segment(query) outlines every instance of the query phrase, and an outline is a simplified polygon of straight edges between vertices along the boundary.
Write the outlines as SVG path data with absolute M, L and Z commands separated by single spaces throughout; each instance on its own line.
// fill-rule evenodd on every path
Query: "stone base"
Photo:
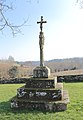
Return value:
M 59 101 L 51 101 L 53 102 L 49 101 L 51 102 L 45 101 L 30 101 L 22 99 L 18 99 L 17 96 L 13 98 L 12 97 L 11 104 L 11 108 L 19 108 L 17 109 L 22 108 L 24 108 L 32 110 L 37 110 L 52 111 L 63 111 L 67 109 L 67 105 L 69 102 L 68 92 L 66 91 L 64 91 L 63 94 L 63 100 Z
M 18 101 L 20 102 L 15 101 L 11 103 L 11 108 L 20 108 L 18 109 L 22 108 L 21 109 L 23 108 L 31 110 L 36 110 L 49 111 L 63 111 L 67 110 L 67 104 L 61 103 L 39 103 L 31 102 L 33 103 L 29 102 L 22 102 Z
M 36 78 L 48 78 L 50 75 L 50 69 L 46 66 L 38 66 L 40 67 L 35 67 L 37 68 L 33 69 L 33 77 Z

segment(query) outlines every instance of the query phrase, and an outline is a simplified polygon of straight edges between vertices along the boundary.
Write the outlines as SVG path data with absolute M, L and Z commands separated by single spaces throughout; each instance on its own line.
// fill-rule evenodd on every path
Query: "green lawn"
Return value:
M 37 111 L 33 110 L 35 111 L 23 110 L 12 110 L 10 107 L 10 100 L 15 94 L 16 96 L 16 89 L 22 86 L 22 84 L 6 84 L 0 85 L 0 120 L 83 120 L 83 83 L 64 83 L 64 88 L 68 90 L 70 98 L 70 104 L 68 105 L 68 109 L 66 111 L 60 112 L 47 112 Z

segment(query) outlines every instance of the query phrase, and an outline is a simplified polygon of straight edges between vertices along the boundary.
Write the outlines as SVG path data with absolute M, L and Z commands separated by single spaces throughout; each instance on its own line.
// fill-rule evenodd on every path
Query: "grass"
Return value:
M 45 112 L 39 111 L 33 110 L 35 111 L 25 110 L 12 110 L 10 107 L 10 99 L 14 96 L 16 95 L 16 89 L 22 86 L 24 84 L 1 84 L 0 87 L 0 120 L 83 120 L 83 83 L 64 83 L 64 89 L 67 89 L 69 93 L 70 99 L 70 104 L 68 105 L 68 109 L 66 111 L 60 112 Z

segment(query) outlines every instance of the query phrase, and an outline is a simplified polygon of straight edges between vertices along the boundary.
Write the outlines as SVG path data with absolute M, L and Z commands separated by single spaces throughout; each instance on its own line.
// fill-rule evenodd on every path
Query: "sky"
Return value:
M 40 21 L 41 17 L 42 16 L 47 22 L 47 23 L 43 25 L 44 37 L 45 37 L 44 48 L 44 60 L 59 59 L 77 57 L 83 57 L 83 13 L 83 9 L 80 9 L 79 5 L 77 3 L 76 5 L 76 0 L 18 0 L 12 1 L 14 0 L 7 0 L 7 4 L 9 4 L 13 1 L 12 3 L 13 5 L 13 9 L 12 11 L 10 10 L 6 12 L 5 13 L 6 16 L 11 22 L 12 23 L 16 25 L 19 25 L 23 23 L 23 21 L 28 20 L 25 26 L 23 26 L 20 28 L 22 32 L 20 35 L 20 33 L 13 37 L 13 36 L 10 29 L 8 27 L 3 30 L 5 31 L 1 32 L 0 33 L 0 59 L 6 59 L 10 56 L 15 57 L 13 58 L 17 61 L 39 61 L 40 59 L 39 39 L 40 26 L 37 23 L 37 21 Z

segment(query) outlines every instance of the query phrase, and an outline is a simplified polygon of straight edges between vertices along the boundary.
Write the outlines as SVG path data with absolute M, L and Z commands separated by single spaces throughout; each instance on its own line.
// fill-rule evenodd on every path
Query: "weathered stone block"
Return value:
M 43 89 L 45 90 L 32 90 L 22 89 L 23 88 L 17 90 L 17 97 L 18 99 L 22 98 L 23 99 L 28 99 L 26 100 L 31 101 L 40 100 L 38 101 L 42 100 L 40 101 L 46 101 L 44 100 L 49 101 L 53 101 L 62 100 L 62 90 L 52 90 L 54 89 L 49 90 Z
M 57 77 L 53 78 L 29 78 L 26 82 L 26 83 L 25 87 L 28 88 L 55 88 L 57 81 Z
M 33 69 L 33 77 L 36 78 L 48 78 L 50 75 L 50 69 L 46 66 L 38 66 L 40 67 L 35 67 L 37 68 Z

